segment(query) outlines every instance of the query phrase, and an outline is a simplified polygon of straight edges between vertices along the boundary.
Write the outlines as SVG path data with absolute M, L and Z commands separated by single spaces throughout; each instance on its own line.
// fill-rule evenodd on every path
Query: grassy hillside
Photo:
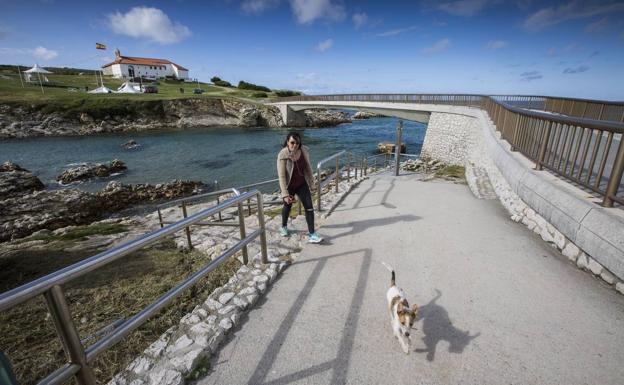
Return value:
M 46 75 L 49 81 L 43 83 L 43 94 L 38 82 L 26 83 L 22 86 L 16 67 L 6 66 L 0 66 L 0 103 L 57 104 L 63 105 L 81 103 L 85 101 L 92 101 L 103 106 L 109 104 L 117 104 L 126 100 L 155 100 L 185 98 L 202 98 L 227 97 L 244 99 L 250 101 L 259 101 L 265 97 L 275 97 L 274 93 L 262 93 L 250 90 L 241 90 L 237 88 L 221 87 L 205 83 L 186 83 L 173 80 L 158 80 L 158 93 L 154 94 L 88 94 L 85 90 L 85 86 L 90 90 L 99 87 L 94 72 L 85 70 L 82 75 L 72 74 L 52 74 Z M 115 90 L 122 84 L 124 80 L 104 76 L 104 85 Z M 193 94 L 195 87 L 204 89 L 204 94 Z M 184 93 L 180 92 L 180 88 L 184 89 Z M 36 79 L 35 73 L 32 79 Z

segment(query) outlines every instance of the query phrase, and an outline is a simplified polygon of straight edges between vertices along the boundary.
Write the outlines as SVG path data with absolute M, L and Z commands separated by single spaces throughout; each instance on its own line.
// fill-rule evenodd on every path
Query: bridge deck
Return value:
M 212 361 L 211 373 L 199 384 L 352 384 L 375 383 L 402 384 L 500 384 L 504 383 L 575 384 L 620 384 L 624 375 L 624 298 L 591 276 L 577 269 L 560 254 L 523 226 L 510 221 L 498 201 L 476 200 L 465 186 L 439 181 L 422 182 L 409 175 L 396 178 L 386 174 L 372 177 L 352 192 L 325 223 L 321 231 L 327 238 L 326 244 L 307 246 L 298 261 L 289 267 L 268 293 L 266 300 L 257 306 Z M 421 308 L 419 320 L 415 325 L 411 354 L 405 355 L 392 335 L 384 297 L 391 277 L 379 261 L 386 261 L 397 269 L 397 282 Z

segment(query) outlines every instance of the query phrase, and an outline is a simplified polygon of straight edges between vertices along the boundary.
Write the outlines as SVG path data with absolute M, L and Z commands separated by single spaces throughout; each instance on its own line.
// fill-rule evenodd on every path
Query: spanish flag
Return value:
M 106 45 L 100 43 L 96 43 L 96 49 L 106 50 Z

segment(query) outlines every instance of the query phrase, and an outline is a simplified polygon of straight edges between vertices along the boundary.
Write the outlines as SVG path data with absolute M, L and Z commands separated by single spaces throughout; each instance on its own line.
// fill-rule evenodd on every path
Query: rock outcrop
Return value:
M 118 182 L 111 182 L 100 192 L 94 194 L 75 189 L 65 189 L 50 191 L 37 191 L 0 200 L 0 242 L 24 237 L 42 229 L 53 230 L 67 226 L 88 224 L 101 219 L 110 214 L 138 204 L 151 203 L 163 200 L 187 196 L 200 192 L 204 186 L 201 182 L 175 180 L 165 184 L 151 185 L 147 184 L 129 185 L 124 185 Z
M 156 202 L 181 197 L 188 196 L 202 192 L 206 186 L 203 183 L 195 181 L 174 180 L 168 183 L 155 185 L 143 184 L 126 185 L 116 181 L 111 181 L 107 185 L 101 192 L 97 193 L 98 197 L 103 200 L 111 212 L 122 210 L 132 205 Z
M 8 161 L 1 165 L 0 166 L 0 200 L 11 198 L 43 189 L 44 185 L 40 180 L 29 171 L 20 167 L 21 166 Z
M 382 115 L 365 111 L 359 111 L 354 114 L 353 114 L 351 118 L 357 120 L 363 120 L 367 119 L 380 117 L 384 117 L 384 115 Z
M 308 110 L 304 110 L 305 117 L 306 127 L 329 127 L 336 126 L 343 123 L 352 123 L 351 119 L 347 113 L 342 111 L 331 110 L 323 109 L 310 109 Z
M 56 178 L 60 183 L 65 184 L 91 179 L 97 177 L 108 177 L 115 173 L 119 173 L 127 169 L 124 163 L 118 159 L 113 159 L 108 165 L 99 163 L 93 164 L 86 164 L 66 170 Z

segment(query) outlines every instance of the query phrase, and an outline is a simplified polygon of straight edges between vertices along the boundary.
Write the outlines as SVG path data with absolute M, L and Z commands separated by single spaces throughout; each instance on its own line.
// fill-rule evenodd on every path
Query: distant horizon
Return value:
M 45 67 L 97 69 L 114 60 L 113 50 L 118 47 L 124 56 L 163 58 L 188 68 L 190 77 L 206 82 L 215 75 L 234 84 L 241 80 L 275 89 L 297 90 L 310 95 L 345 93 L 401 93 L 533 95 L 616 101 L 624 101 L 624 2 L 609 0 L 563 0 L 553 1 L 517 0 L 506 2 L 498 0 L 397 1 L 301 0 L 223 0 L 209 3 L 150 1 L 128 3 L 114 0 L 106 3 L 44 0 L 28 11 L 27 18 L 20 3 L 4 3 L 0 23 L 0 61 L 31 67 L 36 63 Z M 107 50 L 95 50 L 95 43 L 105 44 Z

